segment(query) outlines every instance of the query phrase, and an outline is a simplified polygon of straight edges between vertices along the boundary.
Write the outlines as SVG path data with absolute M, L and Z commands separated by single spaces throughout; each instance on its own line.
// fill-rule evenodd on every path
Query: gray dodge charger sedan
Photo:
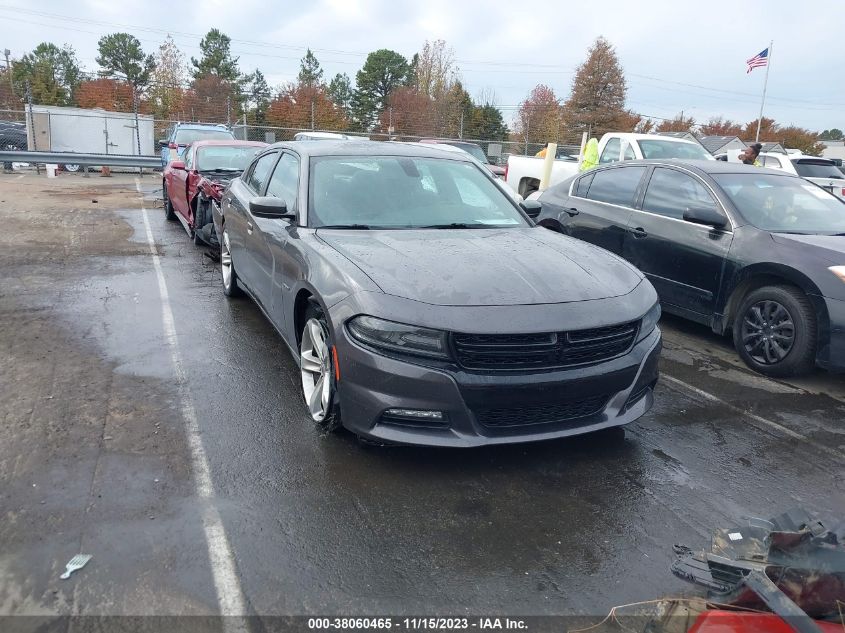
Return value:
M 525 209 L 517 205 L 470 156 L 401 143 L 325 142 L 280 143 L 267 147 L 229 187 L 213 217 L 219 235 L 224 293 L 232 297 L 245 290 L 279 332 L 300 366 L 303 398 L 313 422 L 330 431 L 342 425 L 369 441 L 462 447 L 546 439 L 589 432 L 630 423 L 651 408 L 661 342 L 657 296 L 651 284 L 632 265 L 600 248 L 534 226 Z

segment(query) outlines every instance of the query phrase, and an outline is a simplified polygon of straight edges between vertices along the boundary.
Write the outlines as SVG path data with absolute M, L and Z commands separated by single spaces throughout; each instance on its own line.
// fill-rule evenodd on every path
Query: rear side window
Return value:
M 264 155 L 257 159 L 250 172 L 246 180 L 247 186 L 259 195 L 263 192 L 273 166 L 278 156 L 279 155 L 275 152 Z
M 603 151 L 599 162 L 603 164 L 607 163 L 616 162 L 618 161 L 621 147 L 620 138 L 610 138 L 608 141 Z
M 285 153 L 279 161 L 269 183 L 267 190 L 266 195 L 276 197 L 285 200 L 288 211 L 295 211 L 298 190 L 299 174 L 299 160 L 292 154 Z
M 592 200 L 628 207 L 632 207 L 640 180 L 645 173 L 646 167 L 635 166 L 602 170 L 595 173 L 589 187 L 586 197 Z
M 577 182 L 574 191 L 574 195 L 580 197 L 587 197 L 587 193 L 595 173 L 591 173 L 581 177 Z
M 649 183 L 642 205 L 642 210 L 677 219 L 682 219 L 684 212 L 687 208 L 706 208 L 718 209 L 716 202 L 702 183 L 690 175 L 674 170 L 657 167 L 654 171 Z

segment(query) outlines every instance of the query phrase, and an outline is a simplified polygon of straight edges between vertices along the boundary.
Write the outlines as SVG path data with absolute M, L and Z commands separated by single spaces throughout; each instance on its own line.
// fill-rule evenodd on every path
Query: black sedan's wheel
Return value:
M 242 292 L 238 284 L 238 278 L 235 270 L 231 252 L 231 247 L 228 233 L 224 228 L 221 244 L 220 260 L 224 294 L 228 297 L 236 297 L 241 296 Z
M 336 412 L 334 393 L 335 385 L 333 370 L 331 339 L 325 317 L 316 306 L 310 306 L 306 312 L 300 339 L 300 365 L 303 396 L 312 420 L 326 431 L 336 430 L 339 426 L 339 417 Z
M 166 183 L 162 180 L 162 186 L 164 206 L 165 218 L 170 221 L 175 221 L 176 219 L 175 211 L 168 195 Z
M 733 334 L 735 347 L 742 358 L 751 368 L 765 375 L 779 377 L 798 375 L 810 372 L 815 364 L 817 329 L 814 311 L 805 295 L 799 289 L 788 286 L 769 286 L 752 291 L 743 300 L 738 311 Z

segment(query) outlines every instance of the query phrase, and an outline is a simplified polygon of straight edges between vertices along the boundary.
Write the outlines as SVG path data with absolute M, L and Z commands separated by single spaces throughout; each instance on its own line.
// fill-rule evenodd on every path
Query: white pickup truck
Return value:
M 598 150 L 600 164 L 626 160 L 645 159 L 689 159 L 712 160 L 715 159 L 702 145 L 694 141 L 669 136 L 629 133 L 607 133 L 600 138 Z M 524 197 L 539 189 L 545 158 L 510 155 L 508 160 L 505 178 L 507 184 Z M 576 158 L 557 158 L 553 165 L 549 185 L 554 185 L 578 173 L 579 163 Z

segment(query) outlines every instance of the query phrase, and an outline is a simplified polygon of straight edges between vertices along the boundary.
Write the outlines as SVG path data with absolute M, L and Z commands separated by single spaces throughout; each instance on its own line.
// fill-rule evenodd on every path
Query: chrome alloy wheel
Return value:
M 227 291 L 231 288 L 233 271 L 232 264 L 232 260 L 230 242 L 228 233 L 224 230 L 221 246 L 221 252 L 220 259 L 221 269 L 224 287 Z
M 311 318 L 306 323 L 302 334 L 300 346 L 300 363 L 303 394 L 310 413 L 315 422 L 323 422 L 328 414 L 331 401 L 332 378 L 331 373 L 331 356 L 327 341 L 328 335 L 323 323 L 318 318 Z
M 748 354 L 756 361 L 765 365 L 774 365 L 784 360 L 794 346 L 796 333 L 793 319 L 785 307 L 776 301 L 766 300 L 757 303 L 750 307 L 743 319 L 742 326 L 742 341 Z

